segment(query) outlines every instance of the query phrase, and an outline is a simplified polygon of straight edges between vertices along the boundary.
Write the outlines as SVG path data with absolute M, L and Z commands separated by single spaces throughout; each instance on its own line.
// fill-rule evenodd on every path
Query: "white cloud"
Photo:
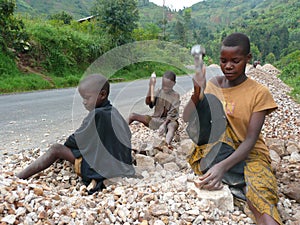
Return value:
M 152 2 L 160 6 L 162 6 L 164 1 L 165 1 L 165 6 L 167 6 L 172 9 L 176 10 L 183 9 L 185 7 L 189 7 L 196 3 L 201 2 L 201 0 L 150 0 L 150 2 Z

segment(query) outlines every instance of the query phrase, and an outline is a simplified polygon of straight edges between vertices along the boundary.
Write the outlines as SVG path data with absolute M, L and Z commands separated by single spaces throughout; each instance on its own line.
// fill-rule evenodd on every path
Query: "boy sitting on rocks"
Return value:
M 18 178 L 25 179 L 47 168 L 59 159 L 67 160 L 75 165 L 75 172 L 82 177 L 84 184 L 88 186 L 92 181 L 92 187 L 88 194 L 93 193 L 104 188 L 103 181 L 107 178 L 126 176 L 133 176 L 135 171 L 132 165 L 131 144 L 131 132 L 126 122 L 116 108 L 113 107 L 108 99 L 110 88 L 108 80 L 102 75 L 95 74 L 85 77 L 80 83 L 78 89 L 80 94 L 83 99 L 83 103 L 85 107 L 89 112 L 79 128 L 71 135 L 67 139 L 64 144 L 55 144 L 50 147 L 48 151 L 33 162 L 26 168 L 17 174 Z

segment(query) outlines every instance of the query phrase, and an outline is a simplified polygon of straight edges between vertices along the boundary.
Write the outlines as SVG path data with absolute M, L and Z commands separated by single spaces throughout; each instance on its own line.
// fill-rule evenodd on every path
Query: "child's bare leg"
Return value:
M 26 179 L 35 174 L 47 168 L 52 165 L 55 161 L 59 159 L 63 159 L 68 161 L 74 164 L 75 160 L 75 158 L 73 154 L 69 148 L 63 145 L 59 144 L 53 144 L 46 153 L 42 155 L 34 161 L 27 167 L 16 175 L 18 177 L 22 179 Z
M 267 213 L 262 214 L 255 208 L 249 200 L 247 200 L 247 205 L 248 203 L 249 208 L 253 214 L 256 220 L 257 225 L 279 225 L 270 215 L 266 214 Z
M 146 126 L 149 127 L 149 123 L 151 119 L 152 118 L 146 115 L 143 115 L 135 113 L 131 113 L 128 120 L 128 124 L 130 124 L 134 121 L 137 121 L 142 123 Z
M 178 129 L 178 125 L 177 122 L 170 122 L 169 124 L 168 122 L 167 128 L 168 130 L 166 136 L 166 142 L 168 146 L 170 146 L 173 138 L 175 135 L 176 130 Z

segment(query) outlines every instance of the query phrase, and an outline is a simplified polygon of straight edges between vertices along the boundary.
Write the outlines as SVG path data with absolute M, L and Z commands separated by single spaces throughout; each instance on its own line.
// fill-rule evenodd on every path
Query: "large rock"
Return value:
M 176 163 L 174 162 L 171 162 L 164 164 L 164 169 L 168 171 L 172 171 L 175 172 L 180 171 L 180 169 Z
M 165 164 L 171 162 L 175 162 L 175 158 L 174 155 L 173 155 L 166 153 L 162 152 L 158 152 L 155 156 L 154 159 L 155 157 L 155 161 L 156 161 L 160 164 Z
M 151 157 L 140 154 L 136 154 L 136 162 L 137 166 L 136 170 L 139 171 L 148 170 L 146 171 L 151 171 L 155 170 L 155 166 L 154 162 L 155 163 L 153 158 Z
M 286 149 L 288 154 L 291 154 L 295 152 L 296 153 L 300 152 L 299 151 L 298 147 L 296 145 L 292 144 L 288 145 Z
M 184 155 L 185 156 L 189 154 L 191 150 L 191 148 L 193 144 L 192 140 L 190 139 L 182 139 L 180 145 L 177 149 L 177 153 L 180 155 Z
M 281 157 L 285 155 L 286 155 L 285 142 L 285 141 L 281 139 L 267 138 L 266 137 L 266 141 L 265 139 L 266 144 L 270 150 L 273 150 L 278 153 Z
M 224 185 L 223 189 L 219 190 L 213 191 L 204 190 L 197 188 L 193 182 L 188 182 L 187 187 L 189 187 L 187 188 L 196 192 L 200 202 L 201 200 L 203 203 L 209 202 L 207 201 L 213 202 L 215 207 L 223 211 L 233 211 L 234 209 L 233 195 L 231 193 L 228 187 L 229 186 Z M 204 203 L 203 205 L 201 206 L 205 205 Z M 206 207 L 209 208 L 209 206 Z M 203 211 L 203 210 L 204 209 L 200 210 Z
M 270 152 L 270 156 L 272 161 L 271 164 L 273 169 L 274 168 L 276 171 L 279 165 L 280 165 L 281 159 L 279 155 L 276 151 L 272 150 L 268 151 Z
M 283 190 L 284 194 L 285 194 L 290 198 L 296 200 L 299 204 L 300 202 L 300 188 L 299 183 L 298 183 L 294 182 L 296 183 L 291 183 Z
M 292 152 L 290 157 L 290 161 L 289 159 L 290 163 L 293 163 L 300 162 L 300 154 L 297 152 Z

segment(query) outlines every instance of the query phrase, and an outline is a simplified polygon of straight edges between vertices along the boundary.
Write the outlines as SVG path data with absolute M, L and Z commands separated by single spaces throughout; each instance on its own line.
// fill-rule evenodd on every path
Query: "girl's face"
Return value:
M 251 57 L 251 56 L 250 52 L 248 55 L 244 55 L 242 50 L 243 50 L 241 46 L 227 47 L 229 46 L 222 46 L 220 54 L 220 66 L 224 74 L 228 81 L 234 81 L 243 76 L 245 76 L 245 72 L 246 64 L 250 61 Z

